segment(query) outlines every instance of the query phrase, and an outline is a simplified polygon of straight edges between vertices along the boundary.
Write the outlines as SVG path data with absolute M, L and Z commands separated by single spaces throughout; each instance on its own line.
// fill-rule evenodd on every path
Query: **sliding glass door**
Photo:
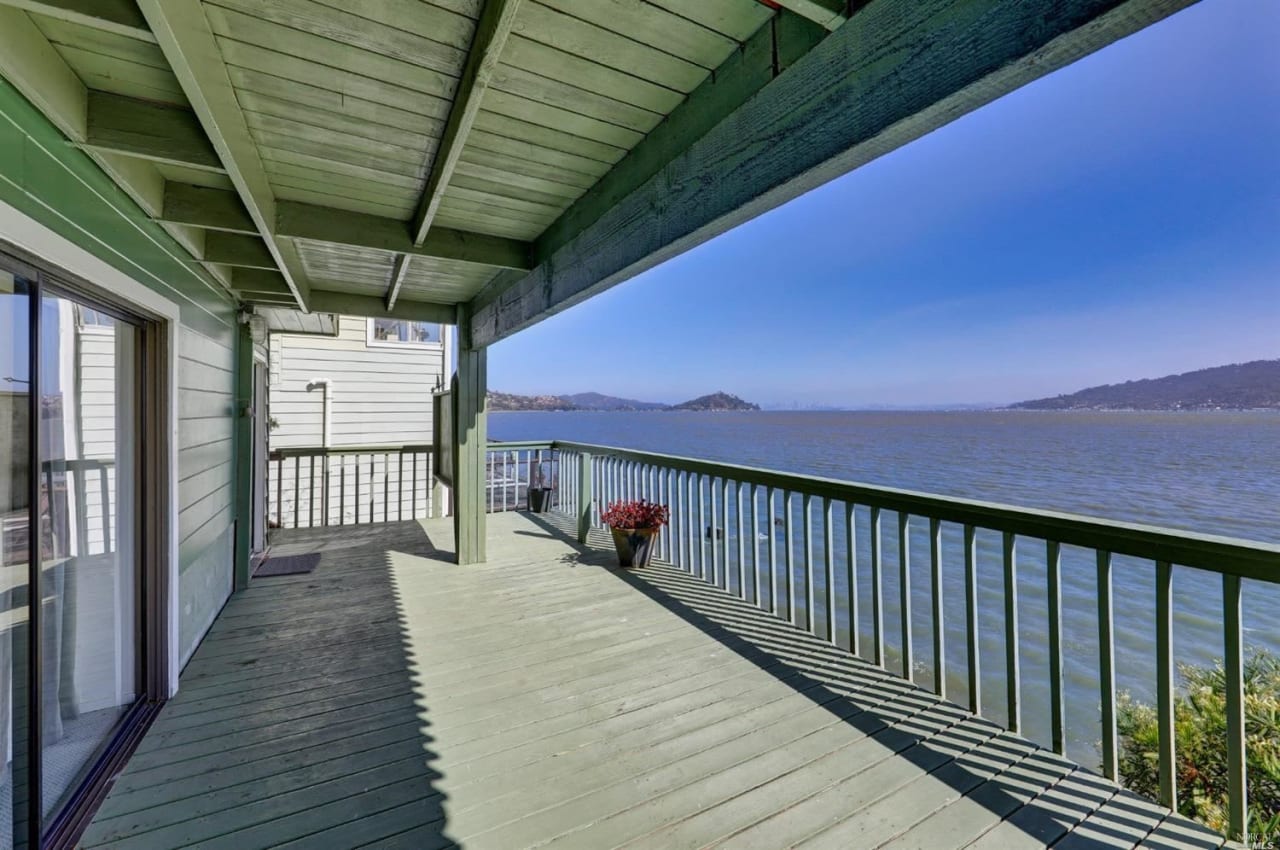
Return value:
M 3 772 L 0 776 L 0 848 L 63 845 L 74 832 L 76 819 L 102 788 L 106 765 L 141 718 L 147 701 L 144 536 L 144 444 L 147 376 L 143 368 L 147 323 L 77 290 L 65 281 L 0 252 L 0 538 L 0 746 L 3 750 Z

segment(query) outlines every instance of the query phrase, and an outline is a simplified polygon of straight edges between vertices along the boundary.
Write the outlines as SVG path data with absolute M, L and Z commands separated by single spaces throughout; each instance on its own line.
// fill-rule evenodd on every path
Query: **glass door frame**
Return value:
M 27 726 L 25 764 L 27 795 L 25 819 L 12 812 L 15 824 L 26 819 L 26 835 L 14 835 L 15 845 L 28 848 L 72 848 L 109 789 L 109 781 L 120 772 L 154 719 L 169 693 L 169 595 L 168 542 L 173 530 L 167 528 L 169 452 L 165 428 L 169 384 L 166 378 L 167 324 L 158 317 L 147 317 L 133 304 L 0 239 L 0 267 L 28 282 L 28 454 L 28 571 L 26 695 L 22 702 Z M 42 451 L 41 386 L 42 303 L 45 295 L 63 297 L 106 314 L 137 329 L 138 354 L 133 363 L 138 440 L 133 462 L 137 497 L 133 520 L 137 554 L 134 627 L 137 696 L 79 784 L 45 827 L 43 813 L 42 741 L 44 700 L 40 697 L 43 678 L 43 530 L 41 524 Z M 15 746 L 15 782 L 18 762 Z

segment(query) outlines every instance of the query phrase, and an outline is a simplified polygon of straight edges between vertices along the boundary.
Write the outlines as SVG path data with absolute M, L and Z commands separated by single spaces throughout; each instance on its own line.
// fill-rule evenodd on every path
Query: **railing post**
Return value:
M 486 394 L 487 386 L 487 349 L 470 347 L 470 310 L 464 307 L 460 309 L 458 318 L 460 335 L 457 357 L 457 373 L 454 379 L 454 497 L 456 501 L 453 521 L 457 564 L 462 565 L 480 563 L 486 560 L 486 515 L 485 510 L 487 439 Z
M 577 538 L 579 543 L 586 544 L 592 524 L 592 509 L 594 498 L 592 476 L 593 456 L 587 452 L 579 452 L 579 456 L 577 507 Z
M 253 464 L 254 414 L 252 409 L 253 399 L 253 378 L 254 366 L 252 333 L 248 322 L 241 322 L 238 327 L 235 355 L 235 491 L 235 518 L 233 579 L 235 591 L 249 587 L 253 518 Z M 295 498 L 295 517 L 297 507 Z

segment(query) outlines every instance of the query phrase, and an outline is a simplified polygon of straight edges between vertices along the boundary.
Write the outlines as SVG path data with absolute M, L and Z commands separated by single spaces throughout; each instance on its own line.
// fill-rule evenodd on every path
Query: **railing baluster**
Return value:
M 279 528 L 285 528 L 284 518 L 282 504 L 283 476 L 283 471 L 284 459 L 281 457 L 277 459 L 276 470 L 276 490 L 277 502 L 276 506 L 277 524 Z
M 309 457 L 309 471 L 308 500 L 308 527 L 314 527 L 315 487 L 315 456 L 314 454 Z
M 942 522 L 936 518 L 930 518 L 930 552 L 934 674 L 934 691 L 941 698 L 946 698 L 946 673 L 945 634 L 943 600 L 942 547 Z
M 1242 582 L 1240 576 L 1223 574 L 1225 696 L 1226 700 L 1228 790 L 1228 837 L 1242 842 L 1247 838 L 1248 818 L 1243 656 L 1242 651 Z
M 871 557 L 871 590 L 873 645 L 873 658 L 876 665 L 883 668 L 885 664 L 882 601 L 882 558 L 881 511 L 878 506 L 870 506 Z
M 1099 650 L 1099 661 L 1102 737 L 1102 772 L 1107 778 L 1119 781 L 1115 698 L 1116 690 L 1114 663 L 1113 611 L 1112 604 L 1112 557 L 1109 551 L 1097 550 L 1097 591 Z
M 388 453 L 383 453 L 383 463 L 384 467 L 383 471 L 384 483 L 384 523 L 389 520 L 389 472 L 390 466 Z
M 696 474 L 698 523 L 695 536 L 699 539 L 698 560 L 698 574 L 703 580 L 707 580 L 706 547 L 706 516 L 704 488 L 705 476 L 701 474 Z
M 794 580 L 794 521 L 792 507 L 791 491 L 784 490 L 782 501 L 784 517 L 785 570 L 784 585 L 787 620 L 798 627 L 793 584 Z
M 361 477 L 360 458 L 360 454 L 353 454 L 353 475 L 354 483 L 353 510 L 353 516 L 354 524 L 360 524 L 361 507 L 360 498 L 360 481 Z
M 738 596 L 743 599 L 747 599 L 748 594 L 745 571 L 746 567 L 746 531 L 744 523 L 743 482 L 735 482 L 737 550 L 737 566 Z
M 293 527 L 296 528 L 300 527 L 300 465 L 301 460 L 300 456 L 295 456 L 294 471 L 294 491 L 293 514 Z
M 814 573 L 814 552 L 812 518 L 813 495 L 805 492 L 802 498 L 802 535 L 804 548 L 803 569 L 804 591 L 802 595 L 807 608 L 805 625 L 808 632 L 816 635 L 816 615 L 817 611 L 816 584 Z
M 1017 589 L 1016 537 L 1013 533 L 1004 532 L 1003 540 L 1006 671 L 1007 725 L 1010 731 L 1019 732 L 1021 727 L 1020 677 Z
M 398 453 L 397 492 L 398 497 L 397 500 L 397 517 L 398 521 L 403 521 L 403 504 L 404 500 L 403 487 L 403 468 L 404 452 L 402 448 Z
M 731 563 L 730 530 L 729 526 L 730 518 L 730 484 L 728 479 L 721 478 L 721 535 L 720 539 L 721 561 L 721 578 L 720 586 L 726 590 L 730 590 L 730 569 Z
M 710 538 L 712 575 L 711 577 L 713 585 L 720 586 L 720 578 L 722 567 L 720 559 L 720 550 L 719 539 L 721 532 L 719 525 L 719 510 L 718 489 L 714 477 L 709 484 L 710 496 L 710 513 L 711 517 Z
M 914 670 L 911 613 L 910 548 L 910 516 L 905 512 L 899 512 L 899 572 L 902 657 L 903 677 L 911 682 Z
M 411 518 L 416 520 L 418 518 L 416 504 L 417 500 L 418 482 L 418 453 L 414 452 L 411 456 L 411 474 L 412 480 L 411 503 Z
M 856 518 L 855 503 L 847 500 L 845 504 L 846 528 L 846 579 L 849 619 L 849 651 L 857 657 L 860 652 L 857 575 L 856 570 L 857 553 L 856 546 Z
M 768 486 L 766 494 L 766 511 L 768 530 L 768 540 L 767 545 L 770 607 L 771 613 L 779 614 L 778 597 L 776 542 L 775 501 L 776 490 L 773 486 Z
M 751 506 L 751 523 L 752 559 L 754 603 L 758 608 L 763 608 L 760 554 L 759 525 L 760 516 L 759 507 L 759 485 L 753 483 L 750 490 Z
M 1046 578 L 1047 584 L 1049 659 L 1051 732 L 1053 751 L 1059 754 L 1065 754 L 1065 729 L 1063 683 L 1063 663 L 1061 609 L 1061 547 L 1057 541 L 1046 541 Z
M 1172 565 L 1166 561 L 1157 561 L 1156 566 L 1156 634 L 1157 676 L 1157 711 L 1159 786 L 1159 800 L 1162 805 L 1177 811 L 1177 804 L 1174 699 L 1174 671 L 1172 625 Z
M 966 625 L 966 641 L 969 707 L 970 711 L 976 715 L 981 715 L 981 678 L 979 648 L 978 609 L 977 553 L 976 528 L 971 525 L 965 525 L 963 530 L 964 538 Z
M 830 497 L 823 497 L 823 528 L 826 599 L 825 620 L 825 637 L 828 642 L 836 643 L 836 626 L 837 590 L 835 578 L 833 519 L 833 505 Z

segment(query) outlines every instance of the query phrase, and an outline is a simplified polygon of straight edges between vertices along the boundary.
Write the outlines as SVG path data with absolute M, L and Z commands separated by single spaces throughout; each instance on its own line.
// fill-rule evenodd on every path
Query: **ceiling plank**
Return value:
M 394 308 L 388 309 L 384 300 L 380 297 L 313 289 L 313 310 L 323 312 L 370 317 L 383 317 L 451 324 L 457 324 L 456 305 L 422 302 L 400 298 Z
M 845 0 L 771 0 L 779 6 L 791 12 L 807 19 L 823 27 L 829 31 L 833 31 L 847 20 Z
M 164 185 L 164 199 L 160 219 L 166 222 L 189 225 L 201 228 L 257 236 L 259 232 L 255 223 L 246 210 L 235 192 L 168 181 Z
M 438 258 L 498 267 L 527 270 L 532 268 L 529 244 L 518 240 L 434 227 L 422 245 L 414 245 L 407 223 L 398 219 L 353 212 L 298 202 L 280 201 L 277 206 L 276 233 L 280 236 L 381 250 L 401 254 Z
M 255 143 L 247 126 L 216 41 L 199 0 L 139 0 L 139 6 L 229 176 L 258 232 L 275 260 L 300 309 L 308 311 L 308 283 L 293 245 L 275 238 L 276 201 Z
M 520 7 L 520 0 L 486 0 L 467 59 L 414 221 L 412 230 L 414 245 L 420 245 L 424 242 L 442 197 L 464 148 L 467 136 L 479 112 L 482 97 L 499 62 L 501 53 L 513 26 Z
M 205 135 L 195 114 L 189 110 L 100 91 L 90 91 L 88 95 L 88 113 L 85 146 L 99 150 L 221 173 L 226 173 L 217 154 Z
M 221 231 L 208 231 L 204 241 L 204 248 L 201 259 L 205 262 L 244 268 L 273 270 L 277 268 L 273 257 L 259 237 Z
M 544 253 L 539 240 L 539 266 L 473 314 L 470 337 L 475 345 L 489 345 L 635 275 L 907 143 L 995 99 L 1192 4 L 1193 0 L 978 0 L 957 6 L 952 0 L 879 0 L 869 4 L 627 195 L 597 211 L 555 249 Z
M 155 38 L 133 0 L 0 0 L 1 4 L 75 24 L 112 33 L 134 39 L 155 43 Z

